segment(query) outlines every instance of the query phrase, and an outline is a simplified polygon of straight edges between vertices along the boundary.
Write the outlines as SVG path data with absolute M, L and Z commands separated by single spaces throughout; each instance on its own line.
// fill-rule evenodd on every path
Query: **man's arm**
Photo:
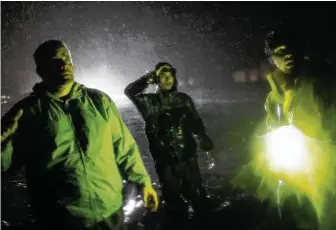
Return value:
M 21 134 L 22 125 L 19 121 L 23 115 L 23 111 L 17 103 L 7 114 L 3 115 L 5 116 L 1 119 L 1 171 L 6 174 L 10 174 L 16 172 L 21 168 L 23 164 L 22 147 L 22 143 L 19 142 L 22 141 Z
M 277 121 L 275 114 L 273 112 L 272 107 L 272 103 L 271 94 L 270 92 L 266 98 L 265 102 L 264 107 L 266 114 L 266 127 L 267 131 L 268 131 L 275 127 L 275 124 L 277 124 L 276 119 Z
M 147 110 L 148 98 L 148 97 L 149 96 L 144 93 L 147 88 L 148 88 L 149 84 L 153 84 L 156 83 L 156 77 L 155 72 L 150 72 L 134 82 L 130 83 L 125 89 L 124 92 L 126 96 L 130 99 L 137 108 L 144 118 Z
M 272 91 L 268 94 L 264 106 L 266 113 L 266 131 L 270 131 L 281 126 L 287 125 L 289 124 L 288 120 L 289 119 L 285 117 L 283 110 L 283 105 L 278 103 L 276 92 Z
M 132 182 L 142 185 L 147 186 L 151 186 L 151 180 L 146 169 L 145 168 L 141 157 L 139 151 L 138 147 L 132 135 L 122 119 L 114 103 L 111 101 L 108 109 L 109 117 L 113 131 L 113 141 L 115 152 L 116 161 L 120 171 L 125 179 Z
M 186 103 L 189 111 L 191 115 L 193 127 L 193 133 L 197 136 L 200 143 L 200 146 L 203 151 L 208 151 L 213 150 L 214 146 L 213 142 L 210 137 L 206 134 L 204 124 L 197 111 L 191 98 L 188 96 Z

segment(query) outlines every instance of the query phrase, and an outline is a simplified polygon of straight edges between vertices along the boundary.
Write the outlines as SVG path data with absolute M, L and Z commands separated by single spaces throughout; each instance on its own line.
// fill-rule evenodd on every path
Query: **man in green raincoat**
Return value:
M 144 166 L 136 143 L 121 117 L 114 102 L 103 92 L 88 88 L 74 81 L 74 68 L 69 50 L 62 41 L 54 40 L 49 40 L 40 45 L 33 55 L 37 66 L 36 71 L 42 79 L 41 83 L 36 84 L 31 95 L 18 102 L 2 119 L 1 144 L 1 162 L 3 174 L 15 171 L 25 165 L 27 184 L 31 199 L 34 216 L 39 227 L 47 229 L 124 229 L 122 203 L 122 196 L 123 178 L 142 187 L 145 205 L 150 205 L 153 210 L 157 210 L 158 202 L 156 193 L 152 186 L 150 178 Z

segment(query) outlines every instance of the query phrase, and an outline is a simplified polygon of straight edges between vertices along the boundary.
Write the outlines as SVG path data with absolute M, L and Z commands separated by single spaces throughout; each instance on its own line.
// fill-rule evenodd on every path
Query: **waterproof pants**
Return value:
M 183 216 L 188 215 L 188 204 L 190 203 L 194 211 L 199 213 L 204 211 L 205 206 L 207 203 L 206 192 L 202 184 L 201 176 L 198 165 L 197 158 L 195 157 L 184 162 L 170 165 L 166 164 L 157 164 L 156 169 L 160 182 L 162 186 L 162 194 L 167 206 L 167 210 L 171 213 L 177 214 L 179 217 Z

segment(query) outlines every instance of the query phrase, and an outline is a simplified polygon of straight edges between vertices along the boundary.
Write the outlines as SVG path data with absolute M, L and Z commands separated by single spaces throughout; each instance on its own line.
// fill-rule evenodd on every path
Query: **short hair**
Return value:
M 57 40 L 50 40 L 43 42 L 36 50 L 33 55 L 36 65 L 38 66 L 43 63 L 44 59 L 53 55 L 58 48 L 62 47 L 66 47 L 66 45 L 63 41 Z
M 289 25 L 281 25 L 269 32 L 265 40 L 265 53 L 269 56 L 273 55 L 273 50 L 280 45 L 285 45 L 289 46 L 290 49 L 297 51 L 301 50 L 302 42 L 301 35 L 299 29 L 300 28 L 295 28 Z

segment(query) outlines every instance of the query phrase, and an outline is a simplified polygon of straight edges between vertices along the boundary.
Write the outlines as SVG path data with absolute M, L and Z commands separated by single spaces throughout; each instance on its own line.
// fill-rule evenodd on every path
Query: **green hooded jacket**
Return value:
M 319 199 L 311 200 L 313 203 L 320 202 L 324 202 L 319 208 L 321 211 L 319 218 L 319 229 L 335 229 L 335 200 L 335 190 L 336 186 L 335 182 L 336 156 L 336 86 L 335 82 L 336 78 L 334 75 L 326 74 L 322 71 L 318 72 L 308 68 L 305 71 L 298 74 L 291 88 L 293 92 L 293 97 L 289 107 L 287 116 L 284 112 L 285 96 L 286 88 L 279 83 L 277 74 L 281 74 L 279 70 L 274 71 L 266 76 L 271 88 L 266 100 L 265 107 L 267 114 L 267 125 L 270 130 L 279 126 L 291 124 L 298 128 L 307 136 L 320 142 L 314 142 L 315 147 L 311 146 L 313 153 L 313 163 L 315 167 L 309 178 L 318 178 L 318 182 L 314 182 L 307 185 L 313 191 L 317 191 Z M 308 221 L 298 214 L 297 224 L 299 227 L 303 220 Z M 311 203 L 306 207 L 304 201 L 302 204 L 305 210 L 310 210 Z M 300 211 L 300 206 L 295 208 Z M 309 194 L 308 198 L 313 195 Z M 303 226 L 307 226 L 305 222 Z
M 335 79 L 329 78 L 320 74 L 318 79 L 312 72 L 303 73 L 297 77 L 291 88 L 292 90 L 292 99 L 290 103 L 288 103 L 288 113 L 284 113 L 284 105 L 286 101 L 285 96 L 286 88 L 277 81 L 277 74 L 282 74 L 276 70 L 266 76 L 271 88 L 271 90 L 267 97 L 265 104 L 265 109 L 267 113 L 267 124 L 268 128 L 273 128 L 278 126 L 290 124 L 294 125 L 301 130 L 308 136 L 312 138 L 323 139 L 331 139 L 335 140 L 336 120 L 335 111 L 336 113 L 336 96 Z
M 32 207 L 37 218 L 50 224 L 54 221 L 63 221 L 75 225 L 89 227 L 105 219 L 122 207 L 122 195 L 123 179 L 142 185 L 150 185 L 151 181 L 142 161 L 137 145 L 130 132 L 124 123 L 113 101 L 105 94 L 97 90 L 87 88 L 75 82 L 69 97 L 65 102 L 58 99 L 46 91 L 41 83 L 35 86 L 32 94 L 19 102 L 2 118 L 2 128 L 6 122 L 10 122 L 19 109 L 23 109 L 24 113 L 20 120 L 15 134 L 3 142 L 1 148 L 2 172 L 9 172 L 25 165 L 28 190 L 31 196 Z

